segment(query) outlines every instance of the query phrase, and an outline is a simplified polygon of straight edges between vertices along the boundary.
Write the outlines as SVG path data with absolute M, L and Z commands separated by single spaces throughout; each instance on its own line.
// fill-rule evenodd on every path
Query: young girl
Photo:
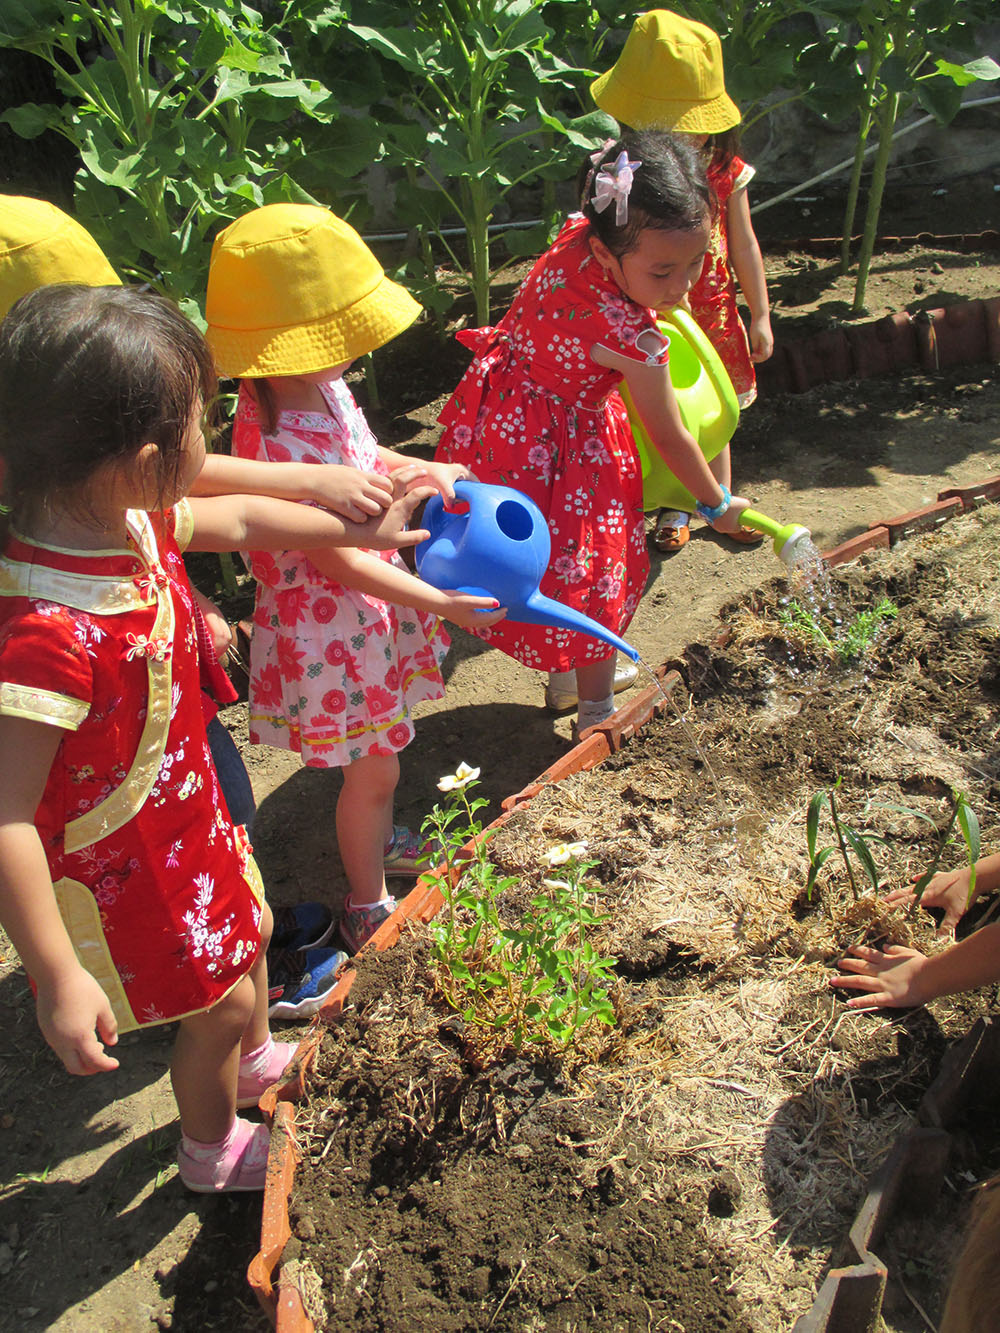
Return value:
M 235 1116 L 279 1077 L 293 1049 L 270 1038 L 264 952 L 272 922 L 245 839 L 226 815 L 208 751 L 200 698 L 191 593 L 178 548 L 233 549 L 240 545 L 319 545 L 358 540 L 364 530 L 316 508 L 252 497 L 181 500 L 206 457 L 201 414 L 216 390 L 210 354 L 199 332 L 168 301 L 127 288 L 57 285 L 24 296 L 0 326 L 0 461 L 10 526 L 0 564 L 0 918 L 34 983 L 40 1029 L 71 1074 L 113 1071 L 119 1062 L 104 1050 L 130 1029 L 179 1020 L 170 1073 L 183 1128 L 178 1160 L 183 1183 L 199 1193 L 262 1188 L 268 1131 Z M 395 505 L 368 541 L 395 543 L 422 489 Z
M 292 549 L 277 557 L 251 552 L 252 569 L 258 584 L 251 655 L 250 739 L 298 752 L 307 766 L 343 768 L 343 783 L 335 813 L 338 844 L 350 890 L 340 928 L 344 945 L 357 951 L 396 906 L 386 887 L 385 874 L 417 875 L 427 865 L 419 841 L 408 829 L 393 825 L 393 799 L 399 776 L 398 754 L 414 736 L 411 710 L 419 701 L 443 696 L 441 665 L 449 644 L 437 618 L 443 615 L 460 625 L 492 624 L 502 616 L 495 600 L 437 591 L 410 574 L 396 556 L 354 551 L 309 552 Z M 420 309 L 402 288 L 389 281 L 355 230 L 324 208 L 301 205 L 268 205 L 245 216 L 219 234 L 212 249 L 207 296 L 208 338 L 221 373 L 242 380 L 233 437 L 233 452 L 242 458 L 320 463 L 333 461 L 396 477 L 421 473 L 448 498 L 454 498 L 453 481 L 471 476 L 465 466 L 417 462 L 378 446 L 342 377 L 353 361 L 387 342 L 411 323 Z
M 547 515 L 553 550 L 540 590 L 623 635 L 643 592 L 647 572 L 640 468 L 618 385 L 624 379 L 655 445 L 702 504 L 705 517 L 722 531 L 735 532 L 744 501 L 734 499 L 712 474 L 694 440 L 682 424 L 667 369 L 669 342 L 657 331 L 654 309 L 680 302 L 700 272 L 710 234 L 711 195 L 695 151 L 666 135 L 629 135 L 593 155 L 580 172 L 582 215 L 573 215 L 529 274 L 499 326 L 458 335 L 476 357 L 440 417 L 445 427 L 438 457 L 471 465 L 480 480 L 509 484 L 528 494 Z M 525 664 L 554 674 L 547 695 L 570 688 L 579 695 L 578 730 L 594 725 L 613 712 L 614 650 L 590 636 L 506 622 L 482 636 Z
M 638 130 L 668 130 L 686 136 L 706 157 L 708 179 L 719 203 L 701 275 L 686 298 L 696 320 L 711 340 L 730 375 L 741 407 L 747 407 L 756 397 L 754 363 L 768 360 L 774 348 L 762 255 L 751 224 L 747 188 L 755 170 L 736 155 L 740 112 L 725 92 L 721 45 L 712 29 L 667 10 L 653 10 L 637 18 L 616 65 L 591 85 L 596 104 L 623 124 Z M 689 540 L 689 513 L 664 509 L 657 514 L 653 536 L 654 545 L 663 552 L 677 551 Z M 731 486 L 731 452 L 728 445 L 711 462 L 712 471 L 721 484 Z M 735 301 L 737 279 L 750 313 L 749 341 Z M 742 528 L 727 535 L 743 544 L 758 544 L 762 535 Z

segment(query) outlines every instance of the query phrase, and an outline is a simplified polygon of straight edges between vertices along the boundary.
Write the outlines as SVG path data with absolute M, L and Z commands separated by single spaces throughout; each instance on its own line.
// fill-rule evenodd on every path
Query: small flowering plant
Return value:
M 595 908 L 595 889 L 586 881 L 586 872 L 598 863 L 588 858 L 585 842 L 562 843 L 549 849 L 542 861 L 550 875 L 541 881 L 545 892 L 533 897 L 518 923 L 508 923 L 501 917 L 500 898 L 519 882 L 516 876 L 502 876 L 489 857 L 478 813 L 488 802 L 470 795 L 480 772 L 464 764 L 437 784 L 447 797 L 444 806 L 435 806 L 423 823 L 421 835 L 436 842 L 448 871 L 442 882 L 447 908 L 442 920 L 432 924 L 440 989 L 466 1022 L 492 1038 L 491 1045 L 522 1050 L 527 1044 L 565 1050 L 595 1024 L 614 1025 L 616 1012 L 611 996 L 616 958 L 598 953 L 589 937 L 593 928 L 608 918 Z

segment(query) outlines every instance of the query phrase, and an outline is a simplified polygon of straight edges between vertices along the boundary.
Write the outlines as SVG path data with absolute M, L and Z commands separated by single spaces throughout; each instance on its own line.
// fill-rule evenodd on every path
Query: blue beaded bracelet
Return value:
M 730 490 L 724 485 L 719 483 L 723 498 L 720 504 L 714 507 L 708 507 L 700 502 L 696 502 L 696 511 L 706 522 L 713 524 L 724 515 L 730 506 L 732 498 Z

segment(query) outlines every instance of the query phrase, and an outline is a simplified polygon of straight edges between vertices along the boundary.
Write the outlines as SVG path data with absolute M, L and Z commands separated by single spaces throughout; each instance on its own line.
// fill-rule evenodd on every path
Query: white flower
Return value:
M 473 768 L 461 761 L 455 773 L 443 776 L 437 783 L 438 789 L 445 793 L 462 788 L 478 778 L 480 773 L 480 768 Z
M 545 878 L 542 882 L 544 886 L 552 890 L 561 890 L 567 892 L 571 892 L 571 886 L 568 881 Z
M 565 864 L 571 860 L 579 860 L 586 856 L 588 845 L 584 842 L 557 844 L 548 850 L 543 859 L 546 864 L 553 867 Z

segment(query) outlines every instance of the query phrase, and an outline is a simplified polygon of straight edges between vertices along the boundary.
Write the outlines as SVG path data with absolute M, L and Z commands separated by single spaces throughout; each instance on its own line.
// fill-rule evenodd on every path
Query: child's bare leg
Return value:
M 578 663 L 576 669 L 578 692 L 581 703 L 602 701 L 613 694 L 615 659 L 613 656 L 598 662 Z
M 579 700 L 577 726 L 579 731 L 603 721 L 614 712 L 614 682 L 615 660 L 614 656 L 598 662 L 578 663 L 576 670 Z
M 201 1143 L 213 1143 L 223 1139 L 230 1131 L 234 1121 L 240 1044 L 253 1015 L 255 1002 L 254 984 L 249 973 L 221 1000 L 210 1009 L 181 1020 L 171 1059 L 171 1082 L 180 1113 L 182 1131 L 188 1137 Z
M 394 795 L 399 778 L 399 762 L 395 755 L 364 756 L 344 769 L 344 781 L 336 811 L 336 826 L 339 849 L 351 891 L 350 903 L 356 907 L 376 903 L 387 895 L 383 862 L 385 849 L 392 835 L 392 819 Z
M 254 996 L 253 1008 L 240 1043 L 241 1055 L 254 1051 L 267 1042 L 270 1036 L 270 1028 L 268 1018 L 268 983 L 266 953 L 271 937 L 273 926 L 273 916 L 270 908 L 266 902 L 262 906 L 262 913 L 260 926 L 261 944 L 257 958 L 248 975 L 253 986 Z

